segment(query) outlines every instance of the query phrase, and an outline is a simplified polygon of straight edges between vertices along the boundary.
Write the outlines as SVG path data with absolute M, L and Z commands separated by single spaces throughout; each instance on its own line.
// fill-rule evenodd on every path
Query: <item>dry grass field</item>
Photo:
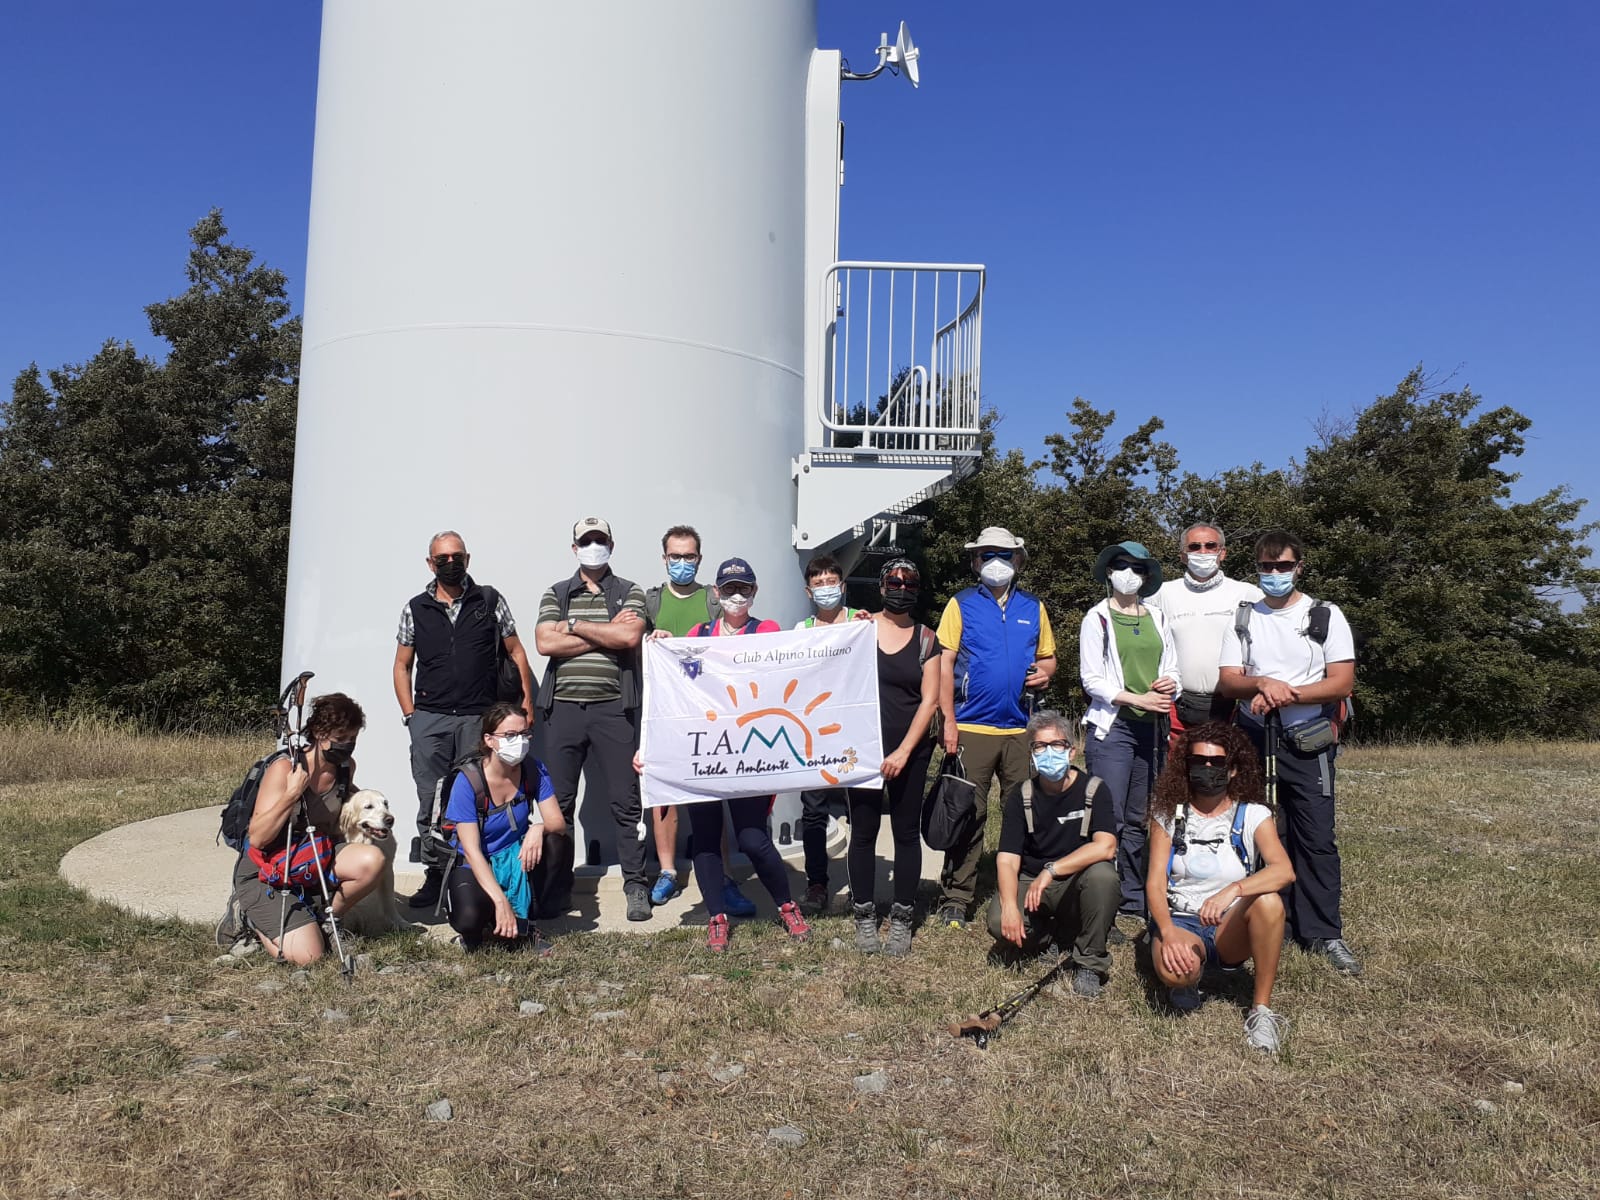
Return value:
M 495 953 L 473 958 L 402 935 L 364 944 L 372 960 L 349 985 L 330 967 L 299 977 L 258 957 L 218 967 L 207 929 L 138 920 L 80 897 L 57 879 L 56 864 L 71 844 L 118 823 L 222 800 L 256 746 L 250 742 L 29 728 L 0 735 L 0 1197 L 743 1197 L 1046 1196 L 1591 1197 L 1600 1189 L 1600 962 L 1595 885 L 1600 828 L 1600 747 L 1519 745 L 1353 750 L 1340 763 L 1348 934 L 1369 968 L 1354 982 L 1295 952 L 1287 957 L 1275 1004 L 1292 1022 L 1288 1053 L 1275 1063 L 1248 1056 L 1237 1002 L 1225 995 L 1183 1021 L 1154 1006 L 1127 946 L 1100 1002 L 1044 995 L 985 1052 L 947 1036 L 944 1021 L 996 1001 L 1021 979 L 986 963 L 983 933 L 926 932 L 907 961 L 863 960 L 829 941 L 850 936 L 845 918 L 826 919 L 812 944 L 793 948 L 774 930 L 741 929 L 725 959 L 710 960 L 691 931 L 571 937 L 545 962 Z M 881 1069 L 887 1089 L 864 1094 L 855 1079 Z M 453 1120 L 428 1121 L 427 1105 L 448 1098 Z M 797 1148 L 768 1137 L 784 1125 L 804 1134 Z

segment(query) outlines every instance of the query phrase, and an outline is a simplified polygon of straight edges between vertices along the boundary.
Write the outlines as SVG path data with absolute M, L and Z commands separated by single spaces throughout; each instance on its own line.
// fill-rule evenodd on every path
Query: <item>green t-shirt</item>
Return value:
M 707 609 L 706 586 L 699 587 L 686 598 L 677 597 L 668 586 L 663 585 L 660 595 L 660 610 L 655 620 L 655 627 L 677 637 L 687 636 L 691 629 L 707 620 Z
M 1161 635 L 1154 619 L 1149 613 L 1143 613 L 1135 619 L 1114 612 L 1110 614 L 1114 631 L 1116 650 L 1122 666 L 1124 690 L 1131 693 L 1147 692 L 1158 677 L 1162 652 Z M 1123 705 L 1119 714 L 1128 720 L 1151 721 L 1154 715 L 1134 706 Z

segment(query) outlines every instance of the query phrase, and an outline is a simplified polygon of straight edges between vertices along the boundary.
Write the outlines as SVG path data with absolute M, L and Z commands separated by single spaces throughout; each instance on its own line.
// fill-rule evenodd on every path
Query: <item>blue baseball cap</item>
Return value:
M 729 582 L 744 582 L 754 586 L 757 582 L 754 570 L 745 560 L 736 557 L 722 561 L 717 570 L 715 583 L 718 588 Z

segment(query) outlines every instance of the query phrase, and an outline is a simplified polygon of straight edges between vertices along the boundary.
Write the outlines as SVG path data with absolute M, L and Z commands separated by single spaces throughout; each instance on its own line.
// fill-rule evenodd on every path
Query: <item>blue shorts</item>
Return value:
M 1236 970 L 1243 966 L 1243 962 L 1229 964 L 1220 962 L 1215 943 L 1215 937 L 1218 926 L 1208 926 L 1203 924 L 1197 915 L 1174 912 L 1170 914 L 1173 924 L 1179 928 L 1195 934 L 1201 939 L 1205 949 L 1205 967 L 1216 968 L 1226 971 Z M 1152 941 L 1159 935 L 1153 921 L 1149 927 Z

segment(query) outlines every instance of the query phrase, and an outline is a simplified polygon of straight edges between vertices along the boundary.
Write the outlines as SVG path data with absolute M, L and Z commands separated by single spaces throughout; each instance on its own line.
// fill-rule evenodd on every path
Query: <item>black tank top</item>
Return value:
M 922 626 L 913 624 L 911 638 L 902 649 L 891 654 L 878 650 L 878 666 L 881 731 L 884 753 L 890 753 L 899 747 L 911 725 L 921 702 L 921 686 L 923 667 L 920 657 L 922 642 Z

